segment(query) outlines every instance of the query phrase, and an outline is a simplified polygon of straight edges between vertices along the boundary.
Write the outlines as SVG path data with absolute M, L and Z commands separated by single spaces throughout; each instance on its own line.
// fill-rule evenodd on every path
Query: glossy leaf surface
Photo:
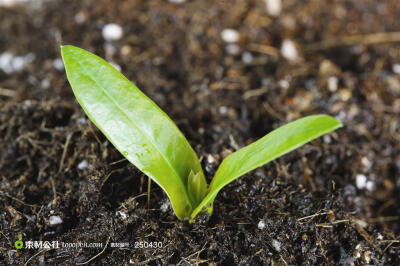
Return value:
M 342 126 L 342 124 L 334 118 L 327 115 L 314 115 L 299 119 L 293 122 L 287 124 L 275 130 L 253 143 L 233 153 L 226 157 L 219 167 L 210 185 L 208 193 L 199 206 L 197 206 L 191 216 L 192 219 L 207 206 L 213 202 L 218 192 L 224 187 L 234 180 L 250 171 L 267 163 L 293 150 L 318 137 L 334 130 Z
M 62 46 L 62 55 L 69 82 L 78 101 L 90 119 L 102 132 L 113 145 L 133 164 L 163 188 L 170 199 L 175 213 L 180 220 L 189 217 L 195 207 L 187 188 L 189 175 L 191 171 L 198 174 L 197 183 L 206 183 L 204 175 L 198 158 L 186 139 L 171 119 L 151 100 L 111 65 L 99 57 L 82 49 L 72 46 Z

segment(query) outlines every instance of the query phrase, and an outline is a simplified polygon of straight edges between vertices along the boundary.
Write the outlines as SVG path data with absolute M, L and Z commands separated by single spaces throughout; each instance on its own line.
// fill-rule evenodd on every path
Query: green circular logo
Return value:
M 23 245 L 22 237 L 18 237 L 20 238 L 16 241 L 15 241 L 14 245 L 16 249 L 22 249 Z

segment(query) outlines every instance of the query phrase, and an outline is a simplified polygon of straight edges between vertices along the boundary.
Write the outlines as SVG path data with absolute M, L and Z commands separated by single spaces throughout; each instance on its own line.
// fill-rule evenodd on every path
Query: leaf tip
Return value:
M 344 126 L 342 122 L 337 119 L 333 117 L 331 117 L 333 120 L 335 125 L 335 129 L 336 129 L 340 128 Z

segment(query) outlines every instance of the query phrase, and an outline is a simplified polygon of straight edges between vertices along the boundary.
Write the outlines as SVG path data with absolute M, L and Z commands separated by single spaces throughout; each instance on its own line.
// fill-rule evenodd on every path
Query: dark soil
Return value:
M 267 15 L 263 1 L 188 1 L 179 5 L 164 1 L 146 0 L 128 1 L 95 0 L 76 1 L 47 1 L 40 7 L 24 6 L 0 7 L 0 53 L 8 51 L 16 55 L 34 54 L 34 59 L 23 70 L 11 73 L 0 71 L 0 264 L 19 265 L 73 265 L 90 261 L 88 265 L 165 264 L 186 265 L 200 263 L 227 265 L 351 264 L 400 265 L 400 78 L 392 69 L 393 64 L 400 64 L 400 44 L 388 35 L 369 37 L 364 34 L 400 31 L 400 8 L 397 0 L 383 1 L 283 1 L 283 11 L 277 19 Z M 174 216 L 167 197 L 157 185 L 152 184 L 149 202 L 147 197 L 148 179 L 124 159 L 86 117 L 74 98 L 63 70 L 54 68 L 61 44 L 73 44 L 92 51 L 119 65 L 126 76 L 133 81 L 171 116 L 202 158 L 202 163 L 209 180 L 225 155 L 253 141 L 284 123 L 309 114 L 324 113 L 336 116 L 346 127 L 313 142 L 237 180 L 221 191 L 216 199 L 213 217 L 202 215 L 192 224 L 181 222 Z M 14 243 L 20 236 L 23 240 L 100 243 L 107 248 L 15 249 Z M 109 43 L 104 42 L 101 31 L 106 23 L 117 23 L 123 27 L 124 35 L 120 40 Z M 291 63 L 281 56 L 279 50 L 284 38 L 296 42 L 300 59 Z M 239 30 L 240 39 L 234 48 L 223 41 L 220 33 L 225 27 Z M 162 248 L 135 248 L 135 242 L 162 242 Z M 63 223 L 51 227 L 48 219 L 58 215 Z M 111 247 L 111 243 L 130 243 L 128 248 Z M 337 90 L 329 84 L 333 76 L 339 81 Z M 238 53 L 234 56 L 228 52 L 238 48 Z M 349 41 L 350 34 L 359 36 Z M 367 182 L 356 184 L 365 177 Z

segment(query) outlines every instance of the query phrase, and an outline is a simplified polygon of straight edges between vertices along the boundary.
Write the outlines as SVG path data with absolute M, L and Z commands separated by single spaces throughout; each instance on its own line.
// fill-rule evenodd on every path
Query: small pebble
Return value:
M 63 221 L 60 216 L 50 216 L 49 220 L 49 224 L 53 226 L 54 225 L 62 224 L 63 222 Z
M 11 62 L 12 67 L 16 72 L 20 71 L 24 68 L 25 64 L 25 62 L 24 57 L 20 56 L 16 56 L 16 58 L 15 56 Z
M 253 55 L 249 52 L 244 52 L 242 55 L 242 62 L 246 64 L 251 64 L 253 61 Z
M 275 17 L 279 16 L 281 12 L 282 8 L 282 4 L 281 0 L 264 0 L 265 2 L 266 10 L 269 15 Z
M 7 7 L 11 7 L 19 3 L 22 0 L 0 0 L 0 7 L 3 6 Z
M 357 224 L 362 227 L 365 228 L 368 226 L 368 223 L 364 221 L 360 220 L 357 220 Z
M 346 113 L 344 111 L 340 111 L 338 115 L 335 116 L 336 119 L 342 123 L 344 123 L 344 122 L 346 119 Z
M 357 259 L 361 257 L 361 253 L 360 250 L 356 250 L 358 249 L 354 250 L 353 255 L 354 258 Z
M 160 207 L 161 211 L 164 213 L 168 211 L 169 206 L 169 202 L 167 201 L 163 203 Z
M 75 16 L 74 19 L 77 24 L 82 24 L 87 21 L 88 17 L 88 13 L 84 11 L 82 11 L 78 12 Z
M 322 76 L 326 77 L 338 75 L 341 71 L 340 68 L 331 61 L 327 59 L 325 59 L 320 63 L 319 68 L 319 74 Z
M 124 213 L 126 212 L 121 211 L 117 211 L 116 214 L 116 215 L 121 217 L 122 220 L 126 220 L 128 218 L 128 214 Z
M 371 254 L 372 252 L 368 250 L 369 251 L 365 251 L 363 254 L 363 259 L 365 263 L 369 264 L 371 261 Z
M 397 74 L 400 74 L 400 64 L 394 64 L 392 67 L 393 72 Z
M 77 123 L 80 124 L 85 124 L 86 123 L 86 119 L 83 117 L 81 117 L 77 119 Z
M 53 66 L 56 70 L 61 71 L 65 70 L 64 69 L 64 64 L 61 58 L 57 58 L 53 60 Z
M 216 162 L 216 160 L 210 153 L 207 157 L 207 162 L 211 164 Z
M 126 44 L 122 46 L 121 51 L 121 55 L 126 56 L 128 56 L 132 51 L 132 47 L 129 45 Z
M 45 78 L 40 82 L 42 88 L 44 89 L 48 89 L 50 87 L 50 83 L 49 79 Z
M 287 39 L 282 42 L 281 51 L 282 56 L 286 59 L 290 61 L 295 61 L 299 59 L 299 55 L 295 44 L 292 40 Z
M 89 165 L 87 161 L 85 160 L 81 161 L 78 165 L 78 169 L 80 170 L 84 170 L 88 169 Z
M 367 181 L 365 185 L 365 186 L 368 191 L 370 191 L 374 190 L 375 186 L 375 185 L 373 181 Z
M 226 50 L 228 54 L 234 55 L 238 55 L 240 52 L 240 47 L 238 45 L 234 44 L 229 44 L 226 46 Z
M 23 103 L 23 109 L 26 110 L 30 107 L 32 106 L 32 104 L 31 100 L 25 100 Z
M 121 39 L 123 35 L 123 32 L 122 27 L 117 24 L 111 23 L 112 24 L 108 24 L 103 27 L 102 32 L 103 38 L 107 41 L 115 41 Z
M 12 53 L 8 52 L 5 52 L 0 55 L 0 69 L 4 71 L 7 74 L 9 74 L 13 72 L 13 70 L 11 64 L 12 61 L 14 57 Z
M 277 252 L 280 252 L 281 248 L 281 243 L 278 241 L 274 239 L 272 241 L 272 245 Z
M 356 185 L 358 189 L 364 189 L 366 186 L 367 182 L 367 178 L 366 176 L 362 174 L 358 174 L 357 176 L 356 174 Z
M 346 89 L 342 89 L 339 91 L 339 95 L 342 100 L 346 102 L 347 101 L 351 98 L 352 94 L 350 90 Z
M 177 4 L 181 4 L 185 2 L 187 0 L 167 0 L 171 3 Z
M 15 56 L 11 53 L 9 52 L 5 52 L 1 54 L 0 55 L 0 69 L 6 73 L 7 74 L 9 74 L 23 70 L 26 66 L 28 64 L 34 60 L 35 56 L 33 53 L 29 53 L 23 56 Z
M 366 157 L 362 157 L 361 162 L 363 166 L 367 169 L 370 169 L 372 166 L 372 162 Z
M 233 151 L 229 149 L 227 149 L 225 148 L 221 153 L 221 155 L 223 159 L 227 157 L 228 155 L 232 154 Z
M 261 82 L 262 84 L 262 86 L 271 86 L 272 84 L 273 83 L 271 78 L 263 78 Z
M 233 29 L 224 29 L 221 33 L 221 37 L 225 42 L 230 43 L 234 43 L 238 41 L 240 37 L 239 32 L 237 30 Z
M 324 143 L 329 144 L 331 143 L 331 137 L 328 135 L 324 135 L 323 137 Z
M 224 116 L 225 115 L 227 114 L 228 108 L 225 106 L 220 106 L 219 109 L 219 113 Z
M 259 221 L 258 225 L 258 229 L 261 230 L 263 230 L 265 227 L 265 223 L 263 221 Z
M 338 89 L 338 81 L 339 81 L 337 77 L 336 76 L 332 76 L 328 78 L 327 82 L 329 91 L 334 92 Z
M 278 83 L 281 88 L 288 89 L 290 85 L 289 81 L 285 80 L 280 80 Z

